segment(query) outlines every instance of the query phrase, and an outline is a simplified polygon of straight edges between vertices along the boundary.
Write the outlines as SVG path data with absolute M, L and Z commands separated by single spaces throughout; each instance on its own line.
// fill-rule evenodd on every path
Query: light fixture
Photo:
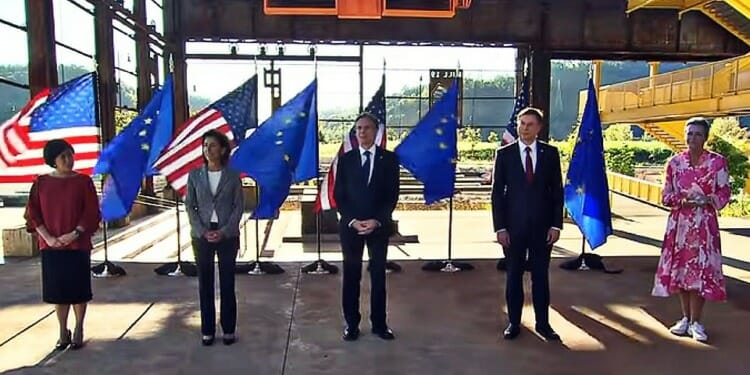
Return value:
M 259 53 L 261 56 L 265 56 L 267 50 L 265 44 L 261 44 L 259 48 Z
M 308 52 L 309 50 L 309 55 L 312 57 L 314 57 L 316 53 L 317 47 L 315 45 L 311 44 L 309 47 Z
M 237 45 L 233 43 L 234 44 L 230 44 L 230 54 L 233 55 L 237 55 L 238 50 L 238 46 Z
M 284 47 L 282 43 L 280 43 L 277 45 L 278 47 L 277 51 L 278 55 L 279 56 L 284 56 Z

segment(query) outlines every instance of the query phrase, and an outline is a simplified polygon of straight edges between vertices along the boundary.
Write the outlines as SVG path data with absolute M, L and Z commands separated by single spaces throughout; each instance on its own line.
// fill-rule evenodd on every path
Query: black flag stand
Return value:
M 604 264 L 601 256 L 593 253 L 585 253 L 586 241 L 585 235 L 582 239 L 581 254 L 576 258 L 561 263 L 559 267 L 563 269 L 575 271 L 599 270 L 609 274 L 620 274 L 624 269 L 616 269 L 612 270 L 607 268 Z
M 259 222 L 257 216 L 254 220 L 255 224 L 255 260 L 245 265 L 237 267 L 236 273 L 245 273 L 249 275 L 280 274 L 285 272 L 284 269 L 277 264 L 269 261 L 260 261 L 260 251 L 261 253 Z M 245 251 L 247 248 L 247 225 L 244 225 L 243 231 L 244 239 L 244 243 Z M 256 205 L 259 201 L 259 187 L 256 183 L 255 195 Z M 270 233 L 265 233 L 263 248 L 265 248 Z
M 126 272 L 123 267 L 114 264 L 108 260 L 108 225 L 106 220 L 103 220 L 103 226 L 102 230 L 103 236 L 104 262 L 92 267 L 91 266 L 92 276 L 96 278 L 105 278 L 121 276 L 125 276 Z M 106 178 L 102 179 L 102 191 L 104 188 L 104 182 Z
M 453 212 L 453 194 L 449 199 L 449 217 L 448 240 L 448 259 L 443 261 L 431 261 L 424 264 L 422 269 L 426 271 L 436 271 L 452 273 L 462 271 L 466 271 L 474 269 L 472 264 L 464 262 L 454 262 L 452 259 L 452 246 Z
M 336 274 L 338 271 L 338 267 L 329 263 L 322 259 L 321 254 L 321 209 L 316 214 L 316 237 L 317 259 L 316 261 L 302 267 L 301 272 L 308 274 L 322 275 L 323 274 Z M 317 121 L 316 122 L 316 133 L 315 131 L 317 145 L 316 149 L 316 180 L 315 178 L 318 195 L 320 195 L 321 191 L 320 155 L 319 154 L 319 131 Z M 315 70 L 315 76 L 317 80 L 317 57 L 314 53 L 313 55 Z
M 319 211 L 316 215 L 316 241 L 317 255 L 318 259 L 314 262 L 302 267 L 301 271 L 304 273 L 320 275 L 321 274 L 336 274 L 338 271 L 338 267 L 327 262 L 321 258 L 321 227 L 320 223 L 321 219 L 321 214 Z M 318 184 L 319 188 L 320 190 L 320 184 Z
M 196 265 L 190 262 L 183 262 L 181 256 L 181 245 L 180 241 L 181 231 L 179 201 L 179 197 L 177 191 L 175 191 L 175 199 L 176 227 L 177 249 L 177 262 L 166 263 L 156 268 L 154 272 L 160 275 L 176 277 L 183 276 L 197 276 L 197 269 Z

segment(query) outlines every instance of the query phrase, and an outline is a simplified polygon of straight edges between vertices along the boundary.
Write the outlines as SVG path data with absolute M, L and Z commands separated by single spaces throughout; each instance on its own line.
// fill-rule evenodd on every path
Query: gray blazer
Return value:
M 206 165 L 204 165 L 191 171 L 188 176 L 187 190 L 185 200 L 185 204 L 191 226 L 191 238 L 202 238 L 209 226 L 213 211 L 215 208 L 219 221 L 219 229 L 226 238 L 239 236 L 239 224 L 243 212 L 244 202 L 240 173 L 233 169 L 225 166 L 215 196 L 211 193 Z

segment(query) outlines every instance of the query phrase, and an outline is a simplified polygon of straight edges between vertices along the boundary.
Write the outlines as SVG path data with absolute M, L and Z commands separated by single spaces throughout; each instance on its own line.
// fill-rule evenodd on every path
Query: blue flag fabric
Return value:
M 47 101 L 33 112 L 29 131 L 34 132 L 85 126 L 91 126 L 96 124 L 95 88 L 95 73 L 88 73 L 65 83 L 52 91 Z
M 170 140 L 173 122 L 173 90 L 171 76 L 168 76 L 162 89 L 157 89 L 151 100 L 139 115 L 109 142 L 101 154 L 94 169 L 94 174 L 107 174 L 104 184 L 101 203 L 101 210 L 103 219 L 108 221 L 120 219 L 129 213 L 140 189 L 142 179 L 149 171 L 153 162 Z
M 251 218 L 266 219 L 275 218 L 278 210 L 288 195 L 291 184 L 317 177 L 318 170 L 317 108 L 316 98 L 317 92 L 317 82 L 315 79 L 310 85 L 281 107 L 243 142 L 239 146 L 232 156 L 231 166 L 245 173 L 256 181 L 259 191 L 259 202 Z
M 457 133 L 458 85 L 455 81 L 450 88 L 418 123 L 405 139 L 396 147 L 395 152 L 398 156 L 402 165 L 424 184 L 424 197 L 426 204 L 430 204 L 453 195 L 457 150 Z
M 611 214 L 605 165 L 602 128 L 598 110 L 598 106 L 593 82 L 590 78 L 588 86 L 588 95 L 578 135 L 569 166 L 565 186 L 565 205 L 570 215 L 581 231 L 592 249 L 599 247 L 606 242 L 607 236 L 612 233 Z
M 247 131 L 258 126 L 257 107 L 257 76 L 256 74 L 234 90 L 226 95 L 210 106 L 219 111 L 230 126 L 232 130 L 234 141 L 239 145 L 246 137 Z

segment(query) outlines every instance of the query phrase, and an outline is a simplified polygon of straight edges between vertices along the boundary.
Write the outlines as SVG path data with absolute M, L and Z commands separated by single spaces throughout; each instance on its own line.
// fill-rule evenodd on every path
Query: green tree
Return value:
M 633 140 L 633 137 L 630 125 L 624 124 L 615 124 L 607 127 L 604 132 L 604 139 L 607 141 L 628 141 Z

